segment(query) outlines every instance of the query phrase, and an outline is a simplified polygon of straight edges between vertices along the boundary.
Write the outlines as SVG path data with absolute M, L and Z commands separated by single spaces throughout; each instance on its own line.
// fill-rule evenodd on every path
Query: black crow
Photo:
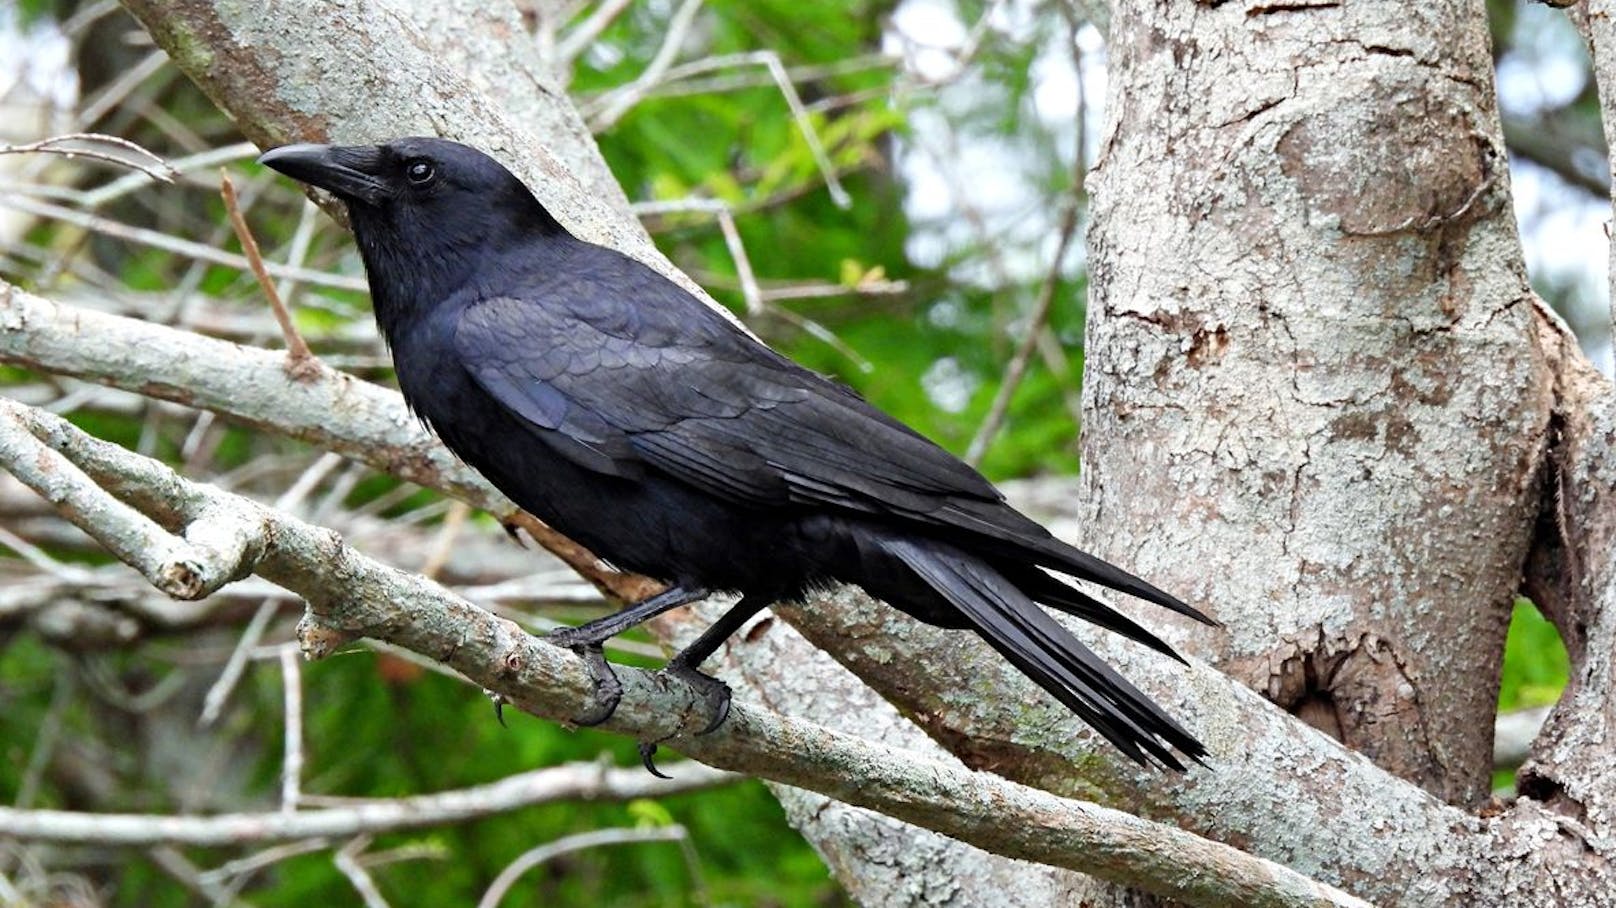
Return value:
M 697 667 L 749 618 L 775 601 L 793 600 L 838 581 L 852 583 L 927 624 L 971 630 L 1133 760 L 1183 769 L 1173 750 L 1199 760 L 1204 746 L 1034 603 L 1068 612 L 1178 658 L 1168 645 L 1134 621 L 1045 572 L 1046 568 L 1111 587 L 1211 624 L 1202 614 L 1139 578 L 1055 539 L 1042 526 L 1018 512 L 975 470 L 840 385 L 785 358 L 654 270 L 616 251 L 574 238 L 505 167 L 473 148 L 436 138 L 407 138 L 375 146 L 292 145 L 268 151 L 261 163 L 343 199 L 369 277 L 376 319 L 391 349 L 404 400 L 448 447 L 519 505 L 617 566 L 667 582 L 667 590 L 613 615 L 552 635 L 590 660 L 598 681 L 595 708 L 581 722 L 605 721 L 621 693 L 601 654 L 602 641 L 659 613 L 721 591 L 740 593 L 740 601 L 664 669 L 695 686 L 712 708 L 711 731 L 727 714 L 729 689 Z

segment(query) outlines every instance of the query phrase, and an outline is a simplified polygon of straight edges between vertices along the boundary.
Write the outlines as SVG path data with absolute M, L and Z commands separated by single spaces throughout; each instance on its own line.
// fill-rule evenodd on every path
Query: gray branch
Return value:
M 602 728 L 646 741 L 664 742 L 715 767 L 755 774 L 904 819 L 1004 855 L 1064 867 L 1194 905 L 1365 905 L 1362 901 L 1272 862 L 1190 833 L 1097 805 L 1063 798 L 738 702 L 717 732 L 695 737 L 707 718 L 703 698 L 683 685 L 639 670 L 620 669 L 624 700 Z M 306 653 L 317 659 L 333 651 L 333 645 L 363 635 L 438 660 L 532 715 L 565 722 L 593 687 L 578 657 L 530 635 L 421 577 L 380 564 L 348 547 L 339 536 L 244 498 L 186 480 L 163 465 L 86 435 L 59 417 L 0 399 L 0 437 L 26 434 L 62 457 L 45 468 L 85 498 L 100 493 L 173 518 L 182 527 L 227 511 L 240 523 L 263 527 L 251 569 L 306 598 L 310 610 L 301 633 Z M 302 835 L 345 834 L 312 827 Z M 150 818 L 139 818 L 134 828 L 151 828 Z M 123 837 L 137 833 L 113 823 Z M 0 821 L 25 818 L 1 813 Z
M 54 810 L 24 810 L 0 806 L 0 827 L 11 837 L 33 841 L 127 847 L 163 844 L 209 847 L 239 846 L 274 841 L 349 837 L 449 825 L 536 805 L 564 801 L 626 801 L 705 789 L 735 782 L 740 776 L 688 761 L 666 768 L 677 775 L 671 780 L 658 780 L 638 769 L 614 769 L 598 764 L 568 764 L 509 776 L 491 784 L 438 793 L 305 810 L 194 816 L 90 813 Z

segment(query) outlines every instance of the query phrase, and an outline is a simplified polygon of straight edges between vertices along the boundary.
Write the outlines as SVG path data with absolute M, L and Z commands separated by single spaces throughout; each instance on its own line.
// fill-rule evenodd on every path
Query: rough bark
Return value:
M 1534 316 L 1514 223 L 1481 3 L 1274 6 L 1117 3 L 1112 31 L 1111 123 L 1094 183 L 1084 466 L 1091 545 L 1214 611 L 1228 626 L 1223 636 L 1181 635 L 1184 643 L 1317 727 L 1448 800 L 1471 805 L 1487 795 L 1501 647 L 1537 502 L 1552 401 L 1549 372 L 1533 341 Z
M 1532 748 L 1532 756 L 1518 774 L 1518 789 L 1554 806 L 1584 830 L 1606 835 L 1616 828 L 1616 737 L 1616 547 L 1616 388 L 1582 357 L 1570 332 L 1557 322 L 1542 329 L 1543 346 L 1553 353 L 1558 379 L 1548 496 L 1526 577 L 1527 589 L 1562 635 L 1572 663 L 1569 683 Z M 1608 144 L 1616 132 L 1616 4 L 1603 0 L 1578 4 L 1570 12 L 1590 47 Z M 1612 242 L 1610 279 L 1616 287 L 1616 241 Z M 1612 182 L 1613 203 L 1616 207 L 1616 181 Z M 1616 320 L 1616 296 L 1610 298 Z

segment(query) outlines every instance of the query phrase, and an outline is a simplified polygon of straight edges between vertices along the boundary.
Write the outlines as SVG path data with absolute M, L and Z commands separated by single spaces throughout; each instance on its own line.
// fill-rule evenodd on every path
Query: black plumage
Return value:
M 715 727 L 727 710 L 728 690 L 695 668 L 746 619 L 774 601 L 793 600 L 836 581 L 854 583 L 925 623 L 971 630 L 1135 761 L 1183 768 L 1174 751 L 1199 759 L 1205 748 L 1034 603 L 1042 602 L 1175 656 L 1163 641 L 1113 609 L 1044 572 L 1047 568 L 1111 587 L 1203 621 L 1203 615 L 1144 581 L 1061 542 L 1016 510 L 976 471 L 843 387 L 786 359 L 655 271 L 615 251 L 573 238 L 518 179 L 484 153 L 449 141 L 414 137 L 378 146 L 288 146 L 266 153 L 262 163 L 343 198 L 370 278 L 376 318 L 390 346 L 404 399 L 453 451 L 524 508 L 617 566 L 669 582 L 668 591 L 610 617 L 558 634 L 558 640 L 590 656 L 603 685 L 593 720 L 608 716 L 618 694 L 599 650 L 604 639 L 652 615 L 721 590 L 741 593 L 741 602 L 668 666 L 711 698 Z

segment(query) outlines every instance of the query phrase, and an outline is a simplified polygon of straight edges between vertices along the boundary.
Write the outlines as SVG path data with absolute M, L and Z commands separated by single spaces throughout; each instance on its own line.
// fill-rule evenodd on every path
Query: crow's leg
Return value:
M 556 628 L 547 634 L 547 639 L 554 644 L 573 649 L 590 646 L 598 647 L 608 639 L 632 627 L 674 608 L 707 597 L 710 591 L 701 587 L 676 585 L 612 614 L 575 627 Z
M 730 691 L 725 683 L 698 670 L 701 663 L 753 616 L 767 607 L 768 602 L 760 598 L 743 597 L 739 602 L 709 627 L 694 641 L 670 660 L 663 670 L 664 674 L 684 681 L 697 689 L 712 708 L 710 722 L 698 734 L 707 734 L 721 725 L 729 713 Z
M 604 656 L 602 646 L 607 639 L 657 615 L 709 595 L 705 588 L 677 585 L 625 608 L 614 614 L 574 627 L 557 628 L 545 636 L 556 645 L 569 648 L 583 658 L 593 679 L 592 708 L 573 720 L 574 724 L 585 726 L 597 725 L 607 720 L 615 710 L 622 694 L 622 687 Z
M 707 703 L 710 710 L 709 722 L 697 735 L 707 734 L 717 729 L 729 715 L 731 692 L 727 684 L 698 670 L 698 666 L 753 616 L 768 606 L 768 600 L 744 596 L 739 602 L 709 627 L 693 642 L 669 661 L 662 671 L 665 676 L 676 678 L 695 688 Z M 639 749 L 643 764 L 650 773 L 661 778 L 668 778 L 655 767 L 654 759 L 658 744 L 652 742 L 640 742 Z

